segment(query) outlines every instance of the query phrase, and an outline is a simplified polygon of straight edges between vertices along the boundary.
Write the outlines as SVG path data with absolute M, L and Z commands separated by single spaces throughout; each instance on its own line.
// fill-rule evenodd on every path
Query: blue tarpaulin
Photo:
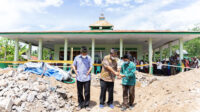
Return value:
M 23 65 L 21 65 L 17 68 L 20 70 L 22 70 L 32 73 L 39 75 L 43 75 L 42 74 L 45 76 L 51 77 L 55 77 L 57 81 L 58 80 L 60 81 L 64 80 L 67 80 L 71 78 L 71 77 L 70 73 L 63 70 L 57 67 L 55 67 L 43 62 L 39 63 L 35 63 L 30 62 L 26 63 Z

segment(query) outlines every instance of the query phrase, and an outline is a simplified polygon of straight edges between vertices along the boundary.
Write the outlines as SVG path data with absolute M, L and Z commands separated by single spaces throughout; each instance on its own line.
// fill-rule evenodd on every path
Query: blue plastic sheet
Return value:
M 33 73 L 38 75 L 42 75 L 43 74 L 45 76 L 51 77 L 55 77 L 57 79 L 55 80 L 63 81 L 61 80 L 66 80 L 70 78 L 71 78 L 70 74 L 67 72 L 57 67 L 52 66 L 43 62 L 41 63 L 32 63 L 31 62 L 27 63 L 23 64 L 25 65 L 19 66 L 19 69 L 22 69 L 27 72 Z

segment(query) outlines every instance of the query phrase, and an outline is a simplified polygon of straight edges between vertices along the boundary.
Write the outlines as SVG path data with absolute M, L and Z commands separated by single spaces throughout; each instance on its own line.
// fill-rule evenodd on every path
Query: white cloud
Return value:
M 133 2 L 133 0 L 105 0 L 105 4 L 109 5 L 118 4 L 118 5 L 121 4 L 126 4 L 130 2 Z
M 143 3 L 145 1 L 143 0 L 133 0 L 137 3 Z
M 198 14 L 200 9 L 200 1 L 193 2 L 192 4 L 187 6 L 183 8 L 179 8 L 164 10 L 161 9 L 164 7 L 166 7 L 172 3 L 173 3 L 177 2 L 174 0 L 162 1 L 158 0 L 154 0 L 150 2 L 137 7 L 135 7 L 131 10 L 124 16 L 120 18 L 113 21 L 114 26 L 115 24 L 115 29 L 125 29 L 144 30 L 164 30 L 168 29 L 173 30 L 187 30 L 193 26 L 195 24 L 200 23 L 200 15 Z
M 91 6 L 92 4 L 92 0 L 80 0 L 80 6 Z
M 120 8 L 122 7 L 114 8 L 108 7 L 110 8 L 106 8 L 106 11 L 113 12 L 118 12 L 124 9 Z
M 101 0 L 94 0 L 94 3 L 97 5 L 101 5 L 103 1 Z
M 124 6 L 126 7 L 131 5 L 129 4 L 138 3 L 142 3 L 145 1 L 143 0 L 80 0 L 80 1 L 81 6 L 85 5 L 88 6 L 97 5 L 95 6 L 109 7 L 113 5 L 117 5 Z
M 19 27 L 20 25 L 24 20 L 24 18 L 27 18 L 24 15 L 24 13 L 34 14 L 35 13 L 46 13 L 46 8 L 51 6 L 55 7 L 59 7 L 63 2 L 63 0 L 0 0 L 0 31 L 14 31 L 25 30 L 29 30 L 29 27 Z

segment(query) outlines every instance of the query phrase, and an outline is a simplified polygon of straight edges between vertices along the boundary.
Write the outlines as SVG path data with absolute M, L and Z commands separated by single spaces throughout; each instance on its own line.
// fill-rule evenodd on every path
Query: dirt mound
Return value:
M 167 77 L 164 79 L 156 81 L 150 85 L 143 88 L 137 88 L 136 91 L 136 100 L 135 102 L 137 103 L 134 109 L 135 112 L 198 112 L 200 109 L 200 69 L 196 69 L 190 71 L 178 74 L 178 75 Z

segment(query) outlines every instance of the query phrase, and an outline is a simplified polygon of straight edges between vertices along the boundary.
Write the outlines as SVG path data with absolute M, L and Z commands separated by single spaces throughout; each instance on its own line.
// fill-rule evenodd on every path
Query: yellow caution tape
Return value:
M 7 63 L 18 64 L 22 64 L 28 62 L 26 61 L 0 61 L 0 63 Z
M 53 60 L 29 60 L 27 61 L 0 61 L 0 63 L 6 63 L 19 64 L 23 64 L 29 62 L 39 62 L 52 63 L 58 63 L 69 64 L 73 64 L 73 61 L 67 61 Z M 136 65 L 136 67 L 148 66 L 150 64 L 145 64 L 143 65 Z M 93 66 L 102 66 L 102 64 L 93 64 Z
M 6 63 L 19 64 L 23 64 L 29 62 L 39 62 L 52 63 L 60 63 L 71 64 L 74 62 L 72 61 L 64 61 L 50 60 L 29 60 L 27 61 L 0 61 L 0 63 Z

